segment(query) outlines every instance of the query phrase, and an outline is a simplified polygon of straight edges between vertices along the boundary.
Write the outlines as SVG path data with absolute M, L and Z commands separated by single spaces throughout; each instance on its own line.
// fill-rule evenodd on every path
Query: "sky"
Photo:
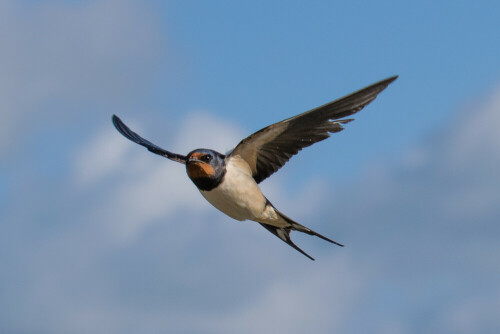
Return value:
M 9 333 L 279 333 L 500 333 L 500 224 L 500 56 L 499 1 L 423 1 L 408 3 L 397 1 L 271 1 L 261 2 L 211 1 L 4 1 L 0 2 L 0 282 L 0 333 Z M 311 236 L 292 233 L 293 240 L 317 260 L 310 261 L 253 222 L 236 222 L 215 209 L 203 199 L 180 165 L 152 154 L 121 137 L 112 126 L 111 115 L 116 114 L 140 134 L 166 149 L 183 154 L 203 146 L 226 153 L 246 136 L 270 124 L 318 106 L 394 74 L 400 77 L 358 114 L 345 130 L 303 151 L 261 185 L 266 195 L 280 211 L 314 230 L 347 246 L 342 249 Z

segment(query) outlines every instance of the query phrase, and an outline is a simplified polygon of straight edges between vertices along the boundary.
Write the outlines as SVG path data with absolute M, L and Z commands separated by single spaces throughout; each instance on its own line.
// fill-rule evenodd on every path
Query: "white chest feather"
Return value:
M 229 216 L 237 220 L 257 220 L 261 219 L 266 206 L 266 200 L 259 187 L 251 175 L 251 172 L 246 162 L 238 157 L 232 157 L 227 161 L 226 168 L 226 173 L 222 183 L 217 187 L 209 191 L 200 190 L 201 194 L 215 207 Z

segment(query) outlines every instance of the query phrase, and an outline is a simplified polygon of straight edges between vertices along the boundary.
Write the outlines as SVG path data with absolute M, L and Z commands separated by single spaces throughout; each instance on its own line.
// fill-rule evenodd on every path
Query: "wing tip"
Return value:
M 124 123 L 123 122 L 116 114 L 113 114 L 112 117 L 112 122 L 115 127 L 119 132 L 123 134 Z
M 397 79 L 398 79 L 399 75 L 396 75 L 389 77 L 373 84 L 361 90 L 363 90 L 367 88 L 373 87 L 373 88 L 377 87 L 381 87 L 381 89 L 377 91 L 376 95 L 377 95 L 386 88 L 393 82 Z
M 117 131 L 125 137 L 130 140 L 134 142 L 142 145 L 140 140 L 141 138 L 126 125 L 123 122 L 119 117 L 114 114 L 113 114 L 112 118 L 112 122 Z
M 398 76 L 400 75 L 396 75 L 392 76 L 384 80 L 385 82 L 386 80 L 389 84 L 391 83 L 400 77 Z
M 115 123 L 115 125 L 120 122 L 121 122 L 121 119 L 115 114 L 112 115 L 112 121 L 114 125 Z

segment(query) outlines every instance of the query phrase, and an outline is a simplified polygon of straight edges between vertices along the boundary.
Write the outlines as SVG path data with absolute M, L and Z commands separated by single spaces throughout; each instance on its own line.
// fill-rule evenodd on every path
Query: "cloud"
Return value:
M 77 151 L 75 159 L 75 180 L 80 184 L 91 184 L 101 180 L 119 169 L 122 165 L 132 163 L 126 160 L 131 150 L 130 144 L 118 136 L 116 131 L 108 124 L 108 127 L 97 134 L 90 141 L 90 143 L 86 143 L 84 147 Z
M 164 52 L 157 32 L 158 24 L 148 8 L 130 1 L 105 0 L 62 4 L 47 2 L 36 3 L 12 1 L 3 1 L 0 5 L 0 37 L 3 51 L 0 55 L 0 114 L 2 121 L 0 125 L 0 157 L 8 153 L 15 142 L 18 148 L 28 137 L 47 130 L 53 130 L 55 124 L 88 120 L 89 116 L 98 112 L 99 106 L 117 99 L 129 99 L 147 87 L 145 83 Z
M 452 120 L 404 156 L 372 164 L 350 184 L 339 187 L 333 181 L 313 178 L 305 186 L 297 187 L 280 172 L 263 183 L 264 191 L 280 209 L 315 230 L 347 245 L 343 249 L 306 235 L 293 234 L 294 241 L 317 258 L 316 262 L 309 261 L 254 223 L 233 221 L 215 210 L 202 198 L 186 176 L 183 166 L 154 155 L 121 137 L 112 127 L 108 115 L 106 124 L 85 130 L 85 139 L 73 147 L 66 159 L 70 162 L 56 178 L 47 180 L 24 169 L 15 177 L 21 186 L 10 197 L 11 204 L 0 215 L 0 260 L 3 264 L 0 277 L 0 332 L 78 333 L 195 332 L 220 333 L 249 332 L 302 333 L 306 331 L 317 333 L 391 333 L 496 332 L 500 325 L 495 313 L 499 302 L 498 272 L 500 199 L 498 134 L 500 102 L 500 91 L 496 90 L 486 99 L 470 104 Z M 209 147 L 223 152 L 233 147 L 245 135 L 243 130 L 205 111 L 187 113 L 179 125 L 161 133 L 151 131 L 139 115 L 126 120 L 139 134 L 170 150 L 183 154 L 196 147 Z M 62 20 L 60 10 L 49 6 L 46 13 Z M 84 100 L 96 93 L 74 92 L 76 83 L 70 90 Z M 93 17 L 92 5 L 83 4 L 86 17 Z M 110 51 L 109 57 L 127 43 L 123 40 Z M 42 91 L 40 101 L 51 95 Z M 56 92 L 64 89 L 58 80 Z M 101 77 L 95 73 L 89 83 Z M 99 15 L 95 22 L 106 23 Z
M 297 272 L 289 276 L 282 276 L 270 274 L 271 279 L 259 293 L 259 297 L 243 307 L 237 307 L 223 316 L 213 314 L 203 322 L 206 330 L 211 333 L 252 333 L 257 332 L 302 333 L 306 332 L 325 333 L 344 330 L 344 318 L 349 317 L 360 300 L 364 288 L 363 275 L 358 268 L 353 268 L 351 260 L 344 257 L 333 256 L 323 261 L 323 266 L 310 266 L 306 272 Z M 342 275 L 337 274 L 342 271 Z
M 184 166 L 153 155 L 141 147 L 122 137 L 109 122 L 107 128 L 76 152 L 74 165 L 75 173 L 74 178 L 81 187 L 95 187 L 98 181 L 112 183 L 114 190 L 109 194 L 106 202 L 96 204 L 90 214 L 89 221 L 98 220 L 104 215 L 110 215 L 108 226 L 117 239 L 128 240 L 148 224 L 183 208 L 189 208 L 190 211 L 209 208 L 192 186 L 185 174 Z M 240 131 L 230 124 L 203 112 L 196 112 L 188 115 L 175 133 L 167 136 L 166 143 L 172 143 L 168 150 L 180 149 L 181 154 L 185 154 L 195 147 L 203 147 L 220 148 L 224 153 L 224 148 L 238 142 L 242 136 Z M 97 212 L 99 217 L 92 217 Z M 139 133 L 144 133 L 133 127 Z M 127 207 L 131 210 L 122 210 Z
M 122 137 L 111 126 L 109 109 L 126 113 L 135 100 L 144 98 L 167 54 L 154 11 L 140 2 L 106 0 L 69 3 L 1 1 L 0 6 L 0 37 L 3 42 L 0 57 L 0 156 L 9 164 L 7 190 L 0 215 L 0 332 L 75 333 L 238 332 L 313 333 L 492 333 L 500 330 L 497 312 L 500 302 L 499 271 L 500 167 L 500 89 L 493 90 L 489 97 L 468 103 L 455 117 L 403 156 L 372 163 L 349 184 L 337 185 L 334 180 L 314 178 L 299 188 L 282 171 L 263 183 L 266 194 L 280 210 L 317 231 L 347 245 L 343 249 L 306 235 L 293 234 L 294 241 L 317 258 L 316 262 L 309 261 L 253 222 L 236 222 L 218 212 L 202 198 L 186 176 L 183 166 L 152 154 Z M 248 133 L 207 111 L 194 111 L 183 117 L 178 125 L 154 132 L 143 115 L 127 116 L 124 120 L 148 139 L 175 152 L 186 153 L 195 147 L 210 147 L 224 153 Z M 14 151 L 23 152 L 23 160 L 5 158 Z M 45 172 L 36 153 L 52 164 Z
M 364 177 L 360 178 L 358 183 L 350 188 L 331 194 L 332 201 L 338 203 L 324 216 L 334 216 L 352 226 L 341 227 L 340 234 L 344 236 L 346 244 L 356 252 L 364 252 L 363 257 L 378 266 L 380 271 L 373 274 L 372 280 L 379 282 L 375 288 L 386 295 L 382 298 L 393 301 L 383 306 L 388 309 L 394 307 L 394 315 L 382 315 L 376 322 L 390 322 L 401 316 L 401 310 L 396 305 L 405 305 L 407 314 L 415 315 L 406 320 L 406 332 L 442 333 L 447 332 L 468 333 L 473 327 L 475 332 L 494 332 L 500 325 L 490 314 L 490 306 L 499 303 L 500 286 L 491 277 L 498 275 L 498 267 L 493 259 L 500 254 L 499 244 L 492 235 L 498 235 L 500 231 L 497 223 L 500 218 L 500 179 L 497 172 L 500 168 L 500 153 L 497 129 L 500 125 L 500 89 L 496 89 L 487 97 L 474 103 L 470 103 L 448 123 L 399 160 L 390 164 L 380 163 L 367 167 Z M 474 304 L 475 312 L 469 312 L 467 318 L 459 314 L 465 309 L 472 310 Z

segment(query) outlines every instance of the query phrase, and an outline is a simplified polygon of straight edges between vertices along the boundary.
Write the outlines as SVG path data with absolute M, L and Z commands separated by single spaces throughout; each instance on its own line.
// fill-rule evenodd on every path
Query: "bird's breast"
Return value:
M 247 220 L 245 219 L 255 220 L 260 218 L 265 208 L 266 200 L 259 187 L 251 175 L 251 171 L 245 161 L 239 158 L 230 158 L 226 164 L 226 173 L 221 183 L 215 188 L 208 191 L 200 190 L 201 194 L 214 206 L 227 215 L 237 220 Z

